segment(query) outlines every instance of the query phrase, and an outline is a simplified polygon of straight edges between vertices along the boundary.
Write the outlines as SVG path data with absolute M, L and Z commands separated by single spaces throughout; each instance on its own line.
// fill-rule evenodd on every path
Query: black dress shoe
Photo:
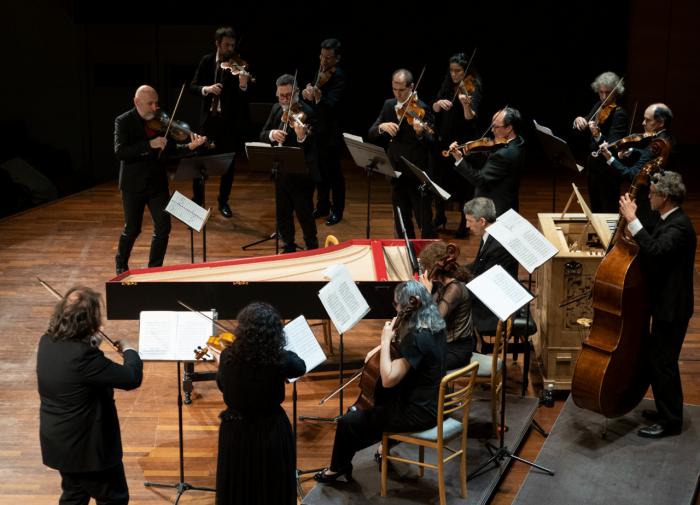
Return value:
M 315 219 L 322 218 L 328 216 L 330 212 L 330 210 L 326 209 L 327 210 L 317 208 L 312 212 L 312 217 Z
M 329 226 L 332 226 L 338 223 L 342 220 L 342 215 L 337 214 L 335 213 L 331 213 L 328 219 L 325 224 Z
M 231 209 L 227 202 L 219 205 L 219 209 L 222 215 L 227 218 L 231 218 L 233 214 Z
M 295 244 L 288 244 L 290 245 L 285 244 L 282 249 L 282 253 L 293 253 L 297 251 L 297 247 L 299 247 Z
M 652 438 L 660 438 L 668 436 L 672 436 L 677 435 L 681 433 L 681 427 L 674 427 L 657 423 L 647 427 L 641 428 L 638 432 L 639 437 Z
M 333 483 L 337 481 L 339 477 L 345 475 L 347 481 L 352 480 L 352 472 L 353 468 L 351 464 L 341 470 L 340 470 L 333 474 L 327 474 L 326 471 L 331 469 L 327 468 L 320 471 L 314 475 L 314 479 L 318 482 L 323 483 Z
M 129 269 L 128 265 L 117 265 L 116 268 L 116 274 L 119 275 L 129 270 Z
M 643 418 L 653 422 L 657 422 L 662 419 L 658 411 L 649 409 L 644 409 L 641 414 Z

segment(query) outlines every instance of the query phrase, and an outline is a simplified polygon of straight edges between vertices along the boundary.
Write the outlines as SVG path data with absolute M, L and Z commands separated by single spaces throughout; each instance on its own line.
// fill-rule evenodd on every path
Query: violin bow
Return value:
M 628 136 L 631 135 L 636 115 L 638 104 L 638 100 L 635 100 L 635 103 L 631 120 L 629 124 Z
M 417 97 L 417 90 L 422 79 L 426 69 L 426 65 L 424 65 L 418 80 L 415 85 L 408 99 L 403 103 L 407 104 L 414 96 Z M 407 114 L 403 114 L 400 119 L 398 125 L 400 127 L 404 118 Z
M 625 78 L 621 78 L 618 82 L 598 108 L 595 111 L 588 119 L 589 121 L 596 117 L 603 108 L 608 105 L 608 104 L 613 98 L 616 94 L 616 91 L 623 82 Z
M 177 100 L 164 134 L 164 137 L 167 138 L 169 132 L 179 105 L 181 98 L 183 94 L 186 83 L 183 83 Z M 161 150 L 158 155 L 159 159 L 162 154 L 163 150 Z
M 468 74 L 468 71 L 471 65 L 476 53 L 477 48 L 475 47 L 466 67 L 465 72 L 465 79 Z M 460 82 L 460 85 L 458 85 L 452 100 L 451 100 L 453 104 L 459 93 L 460 87 L 462 85 Z
M 36 277 L 37 281 L 52 294 L 55 298 L 62 301 L 65 296 L 60 293 L 47 283 L 40 278 Z M 121 354 L 123 354 L 116 345 L 114 341 L 113 341 L 100 329 L 98 329 L 98 334 L 106 340 Z
M 178 304 L 190 311 L 196 313 L 210 321 L 220 330 L 226 332 L 233 333 L 233 331 L 225 326 L 215 319 L 211 318 L 202 312 L 198 310 L 191 307 L 185 303 L 179 300 L 175 300 Z

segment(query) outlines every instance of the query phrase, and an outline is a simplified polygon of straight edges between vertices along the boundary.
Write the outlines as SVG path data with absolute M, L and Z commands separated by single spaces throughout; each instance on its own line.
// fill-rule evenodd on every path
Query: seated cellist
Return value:
M 399 315 L 383 326 L 380 345 L 368 353 L 364 373 L 379 355 L 379 368 L 382 386 L 393 390 L 394 394 L 383 396 L 386 400 L 364 409 L 351 409 L 338 421 L 330 466 L 314 475 L 316 480 L 323 483 L 335 482 L 341 475 L 351 478 L 353 456 L 358 451 L 380 441 L 384 431 L 407 432 L 428 429 L 436 425 L 438 391 L 440 382 L 445 372 L 444 364 L 446 347 L 445 324 L 430 294 L 422 284 L 413 280 L 399 284 L 394 291 L 394 305 Z M 398 344 L 400 357 L 392 357 L 392 341 Z

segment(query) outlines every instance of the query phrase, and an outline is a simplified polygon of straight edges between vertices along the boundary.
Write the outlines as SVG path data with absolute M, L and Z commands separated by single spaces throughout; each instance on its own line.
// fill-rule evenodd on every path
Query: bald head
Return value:
M 651 134 L 670 128 L 673 115 L 670 108 L 665 103 L 653 103 L 646 108 L 644 115 L 643 125 L 646 133 Z
M 143 85 L 136 89 L 134 97 L 134 104 L 140 116 L 146 121 L 152 119 L 158 109 L 158 95 L 155 89 L 148 85 Z

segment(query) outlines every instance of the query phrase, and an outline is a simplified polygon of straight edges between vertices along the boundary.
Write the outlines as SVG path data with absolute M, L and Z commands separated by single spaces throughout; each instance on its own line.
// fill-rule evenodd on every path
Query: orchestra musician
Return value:
M 97 502 L 124 505 L 129 502 L 129 493 L 122 460 L 123 455 L 119 421 L 112 388 L 130 390 L 140 387 L 143 365 L 138 353 L 125 341 L 115 341 L 115 347 L 123 356 L 123 364 L 114 363 L 99 349 L 100 339 L 97 335 L 102 325 L 101 296 L 88 287 L 72 287 L 55 307 L 46 332 L 41 338 L 38 349 L 36 370 L 40 400 L 40 441 L 43 464 L 58 470 L 62 478 L 60 504 L 87 504 L 92 496 Z
M 440 151 L 445 150 L 454 139 L 463 142 L 477 138 L 477 115 L 482 98 L 482 87 L 481 80 L 469 63 L 465 53 L 459 53 L 450 57 L 448 72 L 438 92 L 437 97 L 432 106 L 435 116 L 437 138 L 435 144 L 436 151 L 433 155 L 436 181 L 440 186 L 452 188 L 450 192 L 454 200 L 458 201 L 460 210 L 466 200 L 472 199 L 473 187 L 455 174 L 448 159 L 440 156 Z M 436 229 L 446 224 L 445 201 L 441 199 L 435 199 L 436 214 L 433 225 Z M 463 215 L 460 211 L 461 218 L 455 234 L 455 238 L 464 238 L 468 231 Z
M 459 255 L 459 251 L 454 244 L 439 241 L 430 244 L 421 250 L 419 260 L 423 270 L 419 280 L 432 295 L 440 313 L 446 322 L 446 339 L 447 343 L 445 365 L 446 370 L 453 370 L 468 365 L 473 351 L 475 343 L 472 322 L 472 298 L 465 284 L 472 279 L 471 273 L 457 262 Z
M 478 250 L 472 263 L 466 266 L 474 277 L 480 275 L 496 265 L 500 265 L 517 281 L 518 263 L 500 243 L 489 235 L 488 229 L 496 220 L 496 207 L 491 199 L 483 197 L 477 197 L 466 203 L 464 209 L 467 224 L 474 235 L 481 237 Z M 477 298 L 474 298 L 471 303 L 472 311 L 472 323 L 475 329 L 482 335 L 493 335 L 497 329 L 498 317 Z
M 642 261 L 642 270 L 650 292 L 651 315 L 651 330 L 645 344 L 646 364 L 657 410 L 644 410 L 641 415 L 654 424 L 638 430 L 638 436 L 656 438 L 680 434 L 683 422 L 683 396 L 678 361 L 690 318 L 694 309 L 694 295 L 693 280 L 695 272 L 696 233 L 690 217 L 680 208 L 687 191 L 681 177 L 677 172 L 667 171 L 658 175 L 649 192 L 650 208 L 661 216 L 651 227 L 645 224 L 636 217 L 637 203 L 626 194 L 620 198 L 620 212 L 628 223 L 628 228 L 639 248 Z
M 216 30 L 215 35 L 216 52 L 202 56 L 189 89 L 192 94 L 201 98 L 201 108 L 200 117 L 202 132 L 216 144 L 216 153 L 226 153 L 233 152 L 240 156 L 243 152 L 243 143 L 249 123 L 249 90 L 250 74 L 242 71 L 236 75 L 221 66 L 236 56 L 236 36 L 232 27 L 221 27 Z M 232 218 L 232 212 L 228 203 L 234 177 L 235 155 L 220 181 L 218 200 L 218 209 L 225 218 Z M 201 178 L 193 179 L 193 201 L 201 205 L 204 201 L 204 183 Z
M 450 146 L 450 151 L 455 160 L 455 167 L 458 173 L 475 186 L 474 197 L 489 197 L 495 205 L 497 217 L 512 208 L 517 211 L 519 207 L 519 195 L 520 175 L 524 162 L 524 141 L 519 134 L 521 123 L 521 115 L 519 111 L 511 107 L 505 107 L 494 114 L 492 119 L 491 130 L 496 141 L 505 141 L 506 145 L 489 153 L 484 165 L 479 169 L 459 150 L 457 142 L 453 142 Z
M 265 303 L 253 302 L 238 312 L 234 343 L 221 353 L 217 379 L 218 386 L 223 393 L 226 409 L 220 415 L 221 422 L 219 436 L 216 487 L 216 504 L 296 504 L 295 446 L 290 422 L 281 404 L 284 400 L 286 379 L 302 376 L 306 370 L 305 362 L 294 352 L 285 350 L 285 338 L 282 320 L 276 309 Z
M 597 76 L 591 85 L 592 90 L 597 94 L 599 99 L 595 104 L 586 118 L 579 116 L 574 119 L 573 126 L 577 131 L 588 133 L 588 153 L 596 152 L 604 142 L 612 143 L 627 135 L 629 124 L 628 115 L 624 108 L 619 105 L 615 99 L 623 94 L 625 90 L 624 86 L 619 76 L 612 72 L 606 72 Z M 618 171 L 612 169 L 598 156 L 589 154 L 586 163 L 589 196 L 592 213 L 617 213 L 620 191 L 621 177 Z M 607 100 L 607 105 L 604 110 L 601 106 Z M 608 97 L 614 91 L 616 97 Z
M 603 143 L 600 147 L 600 153 L 610 167 L 618 172 L 627 180 L 632 181 L 646 163 L 653 159 L 656 155 L 651 146 L 639 148 L 632 148 L 618 152 L 616 157 L 608 148 L 608 143 Z M 648 106 L 645 111 L 643 120 L 644 136 L 648 138 L 654 137 L 663 139 L 672 146 L 674 141 L 670 133 L 670 128 L 673 117 L 671 109 L 663 103 L 655 103 Z M 649 220 L 655 219 L 651 209 L 648 194 L 649 188 L 642 186 L 637 193 L 637 217 L 646 225 L 650 224 Z
M 120 162 L 119 185 L 121 192 L 125 224 L 120 237 L 116 259 L 116 273 L 120 274 L 129 269 L 128 262 L 134 244 L 141 231 L 144 210 L 147 205 L 153 221 L 154 229 L 149 256 L 148 267 L 162 266 L 166 252 L 171 226 L 169 213 L 164 212 L 170 197 L 168 189 L 168 181 L 164 161 L 168 155 L 195 149 L 206 142 L 207 138 L 193 133 L 189 143 L 176 145 L 166 139 L 160 131 L 152 129 L 150 125 L 159 109 L 158 94 L 152 86 L 142 85 L 137 89 L 133 101 L 135 107 L 115 118 L 114 135 L 114 152 Z M 165 150 L 165 156 L 160 155 Z
M 314 111 L 316 120 L 314 133 L 317 145 L 321 181 L 317 186 L 317 202 L 314 211 L 314 218 L 328 217 L 325 225 L 332 226 L 342 221 L 345 203 L 345 181 L 341 168 L 341 158 L 343 145 L 341 123 L 346 84 L 345 75 L 342 68 L 338 65 L 341 58 L 341 42 L 334 38 L 322 40 L 320 54 L 320 66 L 313 84 L 309 83 L 302 92 L 302 96 Z
M 396 318 L 391 322 L 387 322 L 382 331 L 380 345 L 368 353 L 366 361 L 373 357 L 375 353 L 380 352 L 379 368 L 382 385 L 394 393 L 382 403 L 376 402 L 371 408 L 350 410 L 338 420 L 330 465 L 316 474 L 314 479 L 323 483 L 332 483 L 342 476 L 351 477 L 353 456 L 356 452 L 381 440 L 383 431 L 403 432 L 418 431 L 436 426 L 437 400 L 440 382 L 445 373 L 445 323 L 429 293 L 420 282 L 412 280 L 398 284 L 394 292 L 394 305 L 403 322 L 394 329 Z M 393 338 L 398 338 L 400 357 L 392 358 L 391 351 Z M 380 455 L 375 458 L 380 462 Z
M 414 82 L 412 73 L 405 69 L 398 69 L 392 75 L 392 90 L 395 97 L 385 101 L 378 117 L 369 130 L 368 137 L 370 141 L 389 140 L 387 153 L 395 170 L 401 172 L 401 177 L 391 179 L 392 208 L 400 207 L 408 238 L 415 238 L 416 234 L 411 216 L 415 217 L 416 222 L 421 231 L 421 238 L 435 238 L 432 221 L 431 193 L 421 194 L 419 181 L 401 159 L 403 156 L 431 176 L 430 148 L 434 139 L 424 126 L 431 122 L 432 115 L 427 105 L 413 95 Z M 423 121 L 409 121 L 410 114 L 405 114 L 402 121 L 398 114 L 411 109 L 420 109 L 424 112 Z M 398 217 L 394 209 L 395 232 L 396 236 L 402 236 Z
M 294 218 L 295 213 L 302 229 L 304 239 L 307 250 L 318 248 L 317 229 L 313 214 L 313 195 L 315 183 L 320 179 L 317 166 L 317 153 L 314 136 L 311 131 L 315 125 L 312 108 L 298 99 L 298 90 L 295 86 L 295 77 L 289 74 L 283 74 L 276 81 L 278 103 L 273 106 L 269 116 L 260 134 L 260 141 L 271 143 L 275 142 L 281 145 L 301 147 L 305 155 L 307 174 L 281 172 L 276 174 L 276 212 L 278 228 L 283 244 L 283 253 L 296 252 Z M 304 122 L 300 123 L 290 118 L 289 122 L 282 121 L 285 114 L 296 116 L 296 109 L 305 116 Z

